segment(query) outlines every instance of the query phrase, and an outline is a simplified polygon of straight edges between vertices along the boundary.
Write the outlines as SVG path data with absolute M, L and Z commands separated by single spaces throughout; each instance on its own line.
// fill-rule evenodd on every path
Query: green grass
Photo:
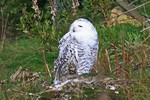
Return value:
M 129 56 L 133 56 L 131 55 L 137 50 L 143 50 L 135 55 L 135 63 L 142 61 L 145 59 L 143 55 L 144 54 L 142 51 L 145 50 L 145 52 L 149 57 L 149 53 L 147 49 L 146 51 L 143 46 L 147 45 L 150 45 L 149 44 L 148 40 L 144 42 L 142 47 L 140 45 L 140 49 L 136 49 L 142 41 L 150 34 L 146 33 L 140 33 L 141 27 L 136 27 L 129 24 L 121 24 L 123 25 L 118 25 L 114 27 L 108 28 L 100 26 L 97 25 L 96 27 L 99 34 L 100 49 L 99 50 L 99 60 L 102 61 L 103 68 L 102 69 L 106 77 L 112 77 L 118 79 L 119 75 L 115 73 L 115 66 L 116 68 L 115 61 L 116 61 L 114 49 L 113 50 L 112 44 L 114 44 L 117 48 L 117 52 L 119 61 L 123 61 L 122 54 L 123 50 L 122 49 L 122 44 L 124 40 L 125 46 L 125 51 Z M 36 38 L 29 39 L 27 38 L 21 38 L 16 41 L 12 41 L 5 44 L 3 51 L 0 55 L 0 80 L 9 80 L 11 75 L 15 72 L 16 72 L 19 67 L 23 67 L 23 70 L 29 69 L 34 72 L 41 72 L 43 76 L 43 81 L 45 78 L 46 70 L 45 68 L 44 61 L 42 57 L 42 49 L 43 49 L 40 42 L 40 39 Z M 141 63 L 143 67 L 137 69 L 133 71 L 131 64 L 127 62 L 127 65 L 125 69 L 128 71 L 128 74 L 133 82 L 134 86 L 133 87 L 129 89 L 131 97 L 131 99 L 135 100 L 139 100 L 143 99 L 144 100 L 148 99 L 149 94 L 150 90 L 149 91 L 150 85 L 149 81 L 150 77 L 150 69 L 144 66 L 149 66 L 149 63 L 147 62 L 143 64 Z M 57 45 L 53 45 L 53 51 L 51 52 L 48 51 L 44 54 L 46 54 L 46 59 L 50 69 L 53 70 L 53 63 L 55 58 L 56 60 L 58 53 Z M 113 71 L 108 72 L 106 66 L 107 68 L 108 63 L 104 56 L 104 51 L 106 50 L 108 51 L 108 55 L 110 59 L 110 63 L 112 70 Z M 127 95 L 124 89 L 121 88 L 117 90 L 121 93 L 119 95 L 125 99 L 128 99 L 124 96 L 128 96 Z M 32 87 L 34 88 L 29 89 L 28 91 L 32 92 L 36 92 L 40 90 L 40 88 Z M 15 84 L 10 83 L 5 85 L 10 88 L 15 87 L 16 84 Z M 2 91 L 0 91 L 0 99 L 3 100 L 4 96 Z M 130 49 L 127 48 L 130 47 Z M 34 85 L 37 86 L 39 85 Z
M 11 41 L 6 44 L 5 45 L 3 51 L 0 55 L 0 80 L 6 80 L 7 84 L 6 85 L 7 89 L 10 88 L 10 89 L 15 87 L 17 84 L 13 83 L 10 82 L 10 76 L 16 72 L 21 66 L 24 71 L 27 69 L 28 69 L 32 72 L 41 72 L 42 77 L 43 79 L 41 80 L 45 80 L 46 76 L 46 70 L 44 62 L 42 55 L 42 49 L 43 49 L 40 42 L 40 39 L 36 38 L 31 39 L 25 38 L 23 38 L 16 41 Z M 54 59 L 56 59 L 58 53 L 57 52 L 56 47 L 55 47 L 53 52 L 45 52 L 47 63 L 48 64 L 50 69 L 53 70 L 53 65 Z M 30 89 L 27 90 L 30 92 L 36 92 L 40 90 L 40 88 L 38 88 L 38 84 L 36 87 L 36 85 Z M 0 91 L 0 99 L 3 100 L 5 99 L 2 91 Z M 8 93 L 10 98 L 14 96 L 13 95 L 9 93 Z M 54 79 L 49 79 L 49 81 L 52 81 Z M 18 84 L 21 84 L 20 81 Z M 3 89 L 1 88 L 0 88 L 1 90 Z
M 33 39 L 20 39 L 16 41 L 12 41 L 12 42 L 6 44 L 4 48 L 2 53 L 0 55 L 0 65 L 3 70 L 1 73 L 7 71 L 9 72 L 10 71 L 7 76 L 11 75 L 14 72 L 20 67 L 21 67 L 25 70 L 26 69 L 30 69 L 32 71 L 39 71 L 45 73 L 45 68 L 44 61 L 42 57 L 42 49 L 41 44 L 39 39 L 35 38 Z M 50 68 L 54 67 L 53 66 L 53 62 L 54 60 L 57 56 L 56 52 L 51 52 L 47 53 L 46 51 L 46 56 L 47 62 Z M 6 78 L 7 77 L 0 76 L 0 78 L 1 80 Z

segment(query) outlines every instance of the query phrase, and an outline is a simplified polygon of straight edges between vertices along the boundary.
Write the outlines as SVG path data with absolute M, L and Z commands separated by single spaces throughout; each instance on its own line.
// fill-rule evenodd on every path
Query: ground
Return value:
M 100 47 L 99 51 L 98 70 L 100 69 L 100 73 L 106 78 L 113 78 L 113 82 L 120 79 L 125 84 L 120 84 L 116 90 L 120 93 L 116 95 L 113 91 L 109 90 L 107 93 L 114 99 L 119 98 L 136 100 L 140 100 L 142 99 L 147 100 L 149 96 L 150 88 L 150 73 L 149 58 L 150 54 L 149 49 L 149 34 L 145 32 L 146 33 L 141 33 L 142 27 L 138 27 L 128 24 L 121 24 L 123 25 L 118 25 L 114 27 L 108 28 L 101 26 L 95 26 L 99 34 L 99 40 L 100 42 L 99 47 Z M 0 89 L 3 91 L 0 91 L 0 99 L 3 100 L 6 98 L 6 93 L 8 96 L 8 98 L 26 98 L 22 94 L 16 93 L 20 90 L 22 91 L 26 91 L 26 93 L 34 93 L 34 94 L 38 93 L 44 89 L 41 85 L 45 80 L 50 86 L 53 80 L 53 61 L 57 58 L 58 54 L 57 43 L 52 46 L 53 51 L 45 51 L 46 59 L 47 63 L 52 74 L 52 77 L 47 79 L 45 64 L 42 56 L 42 52 L 43 48 L 39 38 L 35 37 L 33 38 L 22 38 L 8 42 L 5 45 L 3 51 L 0 55 L 0 74 L 1 72 L 0 79 L 1 80 Z M 29 70 L 32 72 L 41 72 L 40 76 L 34 85 L 31 85 L 31 87 L 26 86 L 27 84 L 22 84 L 27 80 L 23 81 L 21 80 L 14 83 L 10 81 L 10 76 L 16 72 L 21 66 L 23 71 Z M 83 94 L 87 95 L 93 93 L 100 92 L 92 90 L 85 86 Z M 46 93 L 48 94 L 42 94 L 43 97 L 48 97 L 53 94 Z M 36 98 L 33 95 L 28 98 Z M 11 89 L 16 89 L 16 92 L 10 90 Z M 78 98 L 73 95 L 72 98 Z M 94 95 L 88 95 L 92 97 Z M 25 88 L 23 86 L 27 87 Z

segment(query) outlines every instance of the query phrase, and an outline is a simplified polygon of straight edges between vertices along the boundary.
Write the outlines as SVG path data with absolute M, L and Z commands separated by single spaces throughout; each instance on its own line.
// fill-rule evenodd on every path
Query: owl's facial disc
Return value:
M 85 19 L 81 18 L 79 19 L 78 19 L 72 23 L 71 28 L 70 26 L 70 31 L 74 32 L 78 32 L 85 31 L 83 32 L 87 31 L 90 31 L 94 29 L 94 27 L 91 22 Z

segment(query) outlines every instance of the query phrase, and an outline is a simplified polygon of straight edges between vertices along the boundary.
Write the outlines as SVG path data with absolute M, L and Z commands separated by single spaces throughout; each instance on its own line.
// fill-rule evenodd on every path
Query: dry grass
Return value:
M 29 99 L 67 99 L 78 99 L 87 98 L 85 99 L 93 98 L 97 99 L 98 98 L 105 98 L 118 99 L 137 100 L 138 98 L 143 99 L 147 99 L 149 95 L 150 90 L 149 87 L 150 76 L 149 69 L 149 47 L 147 44 L 148 39 L 149 41 L 149 37 L 146 37 L 145 39 L 138 44 L 130 43 L 124 41 L 123 40 L 121 45 L 116 45 L 112 43 L 111 42 L 111 46 L 107 49 L 101 51 L 99 56 L 98 69 L 100 73 L 101 74 L 83 77 L 78 82 L 72 81 L 69 82 L 61 86 L 62 90 L 58 90 L 54 88 L 55 86 L 49 82 L 47 78 L 52 78 L 51 76 L 49 77 L 52 71 L 48 71 L 46 59 L 43 51 L 43 57 L 45 64 L 45 68 L 43 67 L 46 71 L 47 69 L 47 74 L 44 76 L 40 73 L 36 72 L 32 72 L 31 70 L 25 70 L 21 68 L 19 68 L 16 72 L 12 74 L 11 79 L 1 80 L 1 84 L 0 84 L 3 95 L 3 97 L 7 100 L 11 99 L 15 100 L 22 99 L 28 100 Z M 42 79 L 44 78 L 43 77 L 48 77 L 46 78 Z

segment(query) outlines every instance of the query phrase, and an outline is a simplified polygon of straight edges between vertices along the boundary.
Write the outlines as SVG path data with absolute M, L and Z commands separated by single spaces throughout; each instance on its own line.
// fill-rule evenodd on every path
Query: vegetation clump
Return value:
M 118 99 L 125 100 L 145 100 L 149 98 L 150 89 L 150 64 L 149 60 L 150 56 L 150 49 L 149 45 L 150 41 L 149 30 L 150 2 L 146 0 L 135 1 L 129 0 L 120 2 L 120 0 L 88 0 L 90 1 L 82 0 L 35 0 L 29 1 L 23 0 L 19 1 L 13 0 L 1 0 L 0 3 L 1 6 L 0 21 L 1 32 L 0 37 L 0 100 L 19 99 L 73 99 L 96 99 L 101 100 L 105 98 L 114 100 Z M 54 90 L 53 77 L 54 73 L 53 68 L 53 63 L 58 55 L 58 40 L 66 33 L 69 28 L 70 23 L 79 17 L 88 18 L 97 29 L 99 38 L 99 54 L 97 67 L 93 69 L 94 75 L 82 76 L 78 82 L 73 80 L 62 86 L 62 90 Z M 122 13 L 115 12 L 115 16 L 111 16 L 111 11 L 118 6 Z M 125 17 L 122 22 L 118 22 L 117 18 L 121 18 L 121 15 Z M 140 16 L 142 16 L 146 19 L 141 23 Z M 132 24 L 133 19 L 138 25 L 136 23 Z M 128 4 L 128 9 L 124 6 Z M 112 17 L 113 21 L 109 18 Z M 135 15 L 139 17 L 137 19 Z

